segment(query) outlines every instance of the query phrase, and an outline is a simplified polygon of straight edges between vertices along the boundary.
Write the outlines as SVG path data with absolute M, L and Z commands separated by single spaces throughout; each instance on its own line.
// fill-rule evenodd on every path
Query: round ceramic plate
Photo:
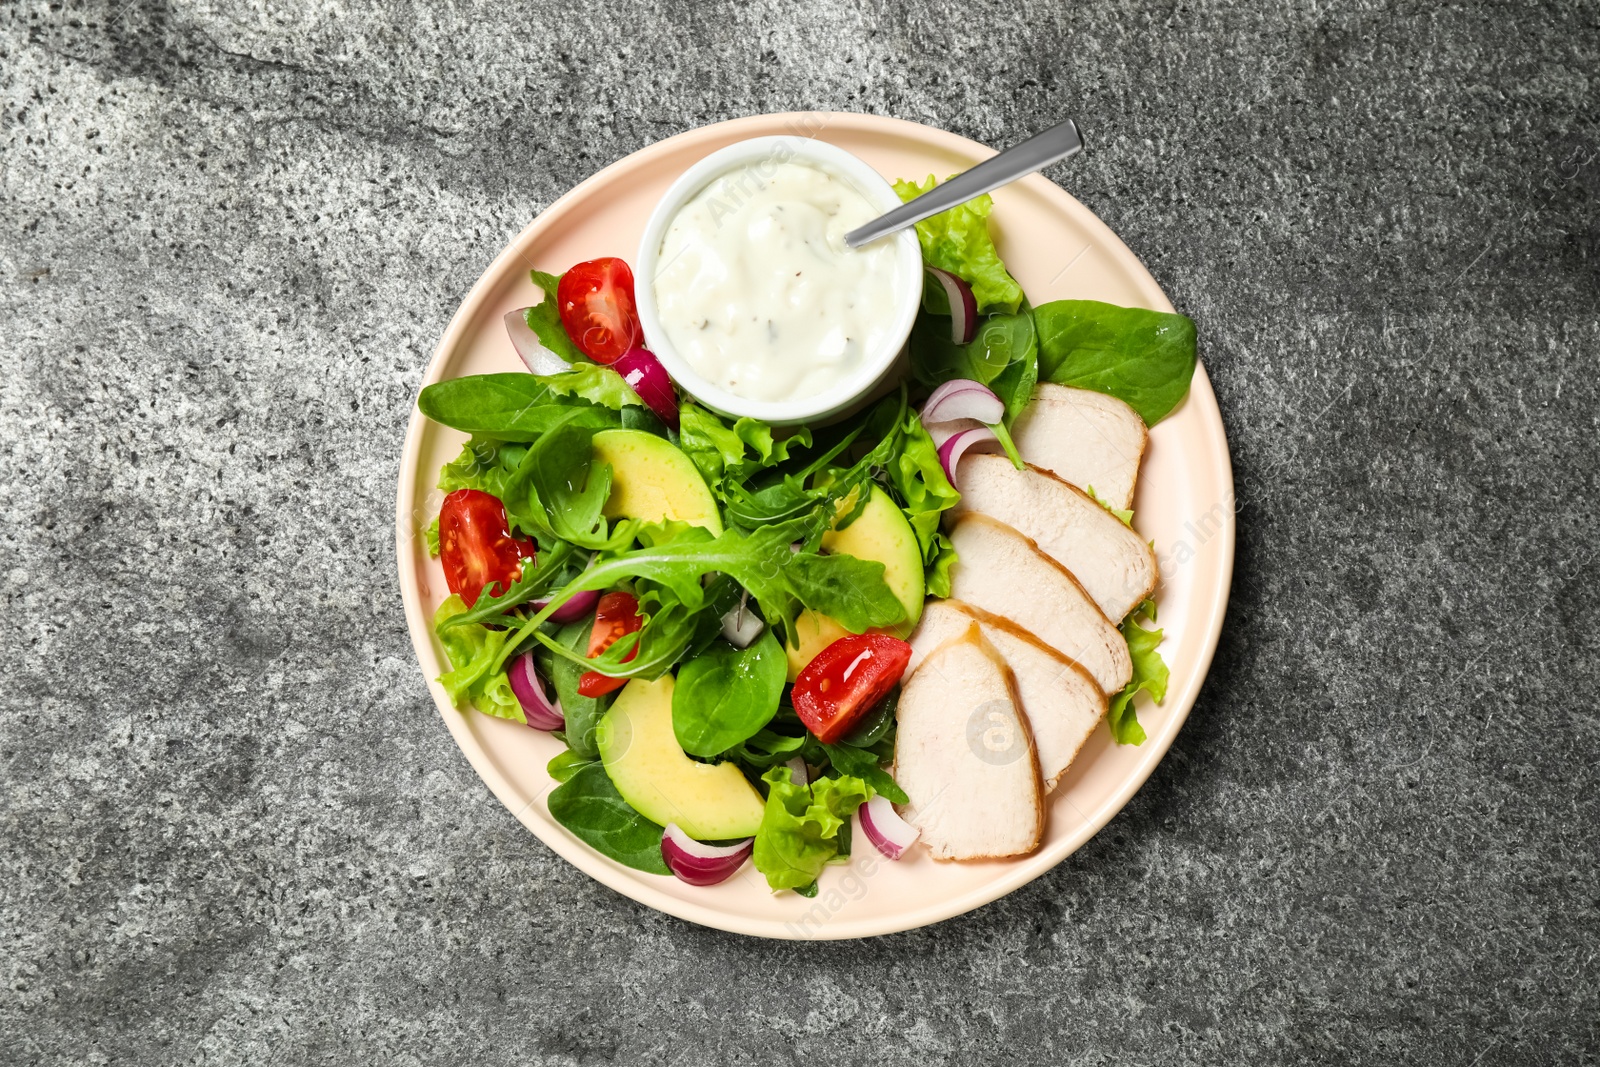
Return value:
M 439 565 L 428 557 L 422 532 L 436 515 L 443 496 L 434 487 L 439 468 L 458 453 L 464 436 L 412 413 L 401 466 L 397 521 L 399 575 L 413 645 L 443 720 L 458 746 L 495 795 L 547 846 L 605 885 L 651 907 L 700 924 L 751 935 L 785 938 L 846 938 L 883 934 L 923 926 L 979 907 L 1042 875 L 1076 850 L 1120 810 L 1164 756 L 1200 691 L 1218 639 L 1229 591 L 1234 549 L 1234 495 L 1224 428 L 1205 371 L 1197 368 L 1189 397 L 1151 432 L 1135 501 L 1137 530 L 1155 543 L 1162 579 L 1157 596 L 1171 683 L 1163 705 L 1137 704 L 1148 738 L 1141 746 L 1116 746 L 1102 725 L 1049 799 L 1047 833 L 1035 854 L 1010 861 L 938 864 L 917 848 L 899 862 L 884 861 L 859 837 L 851 864 L 827 869 L 815 898 L 772 893 L 751 866 L 718 887 L 703 888 L 619 866 L 569 835 L 549 814 L 545 798 L 554 785 L 544 767 L 562 748 L 552 737 L 511 722 L 453 708 L 435 679 L 446 669 L 429 620 L 447 591 Z M 888 178 L 946 175 L 968 168 L 994 152 L 973 141 L 911 122 L 854 114 L 798 113 L 737 119 L 669 138 L 609 166 L 573 189 L 529 225 L 494 261 L 457 311 L 427 370 L 424 384 L 465 375 L 523 369 L 501 322 L 505 313 L 541 299 L 527 273 L 532 266 L 554 272 L 596 256 L 632 257 L 651 208 L 675 178 L 702 157 L 740 139 L 782 133 L 821 138 L 858 155 Z M 1003 258 L 1034 304 L 1071 296 L 1168 311 L 1173 307 L 1137 258 L 1085 207 L 1046 178 L 1035 174 L 995 193 L 991 223 Z

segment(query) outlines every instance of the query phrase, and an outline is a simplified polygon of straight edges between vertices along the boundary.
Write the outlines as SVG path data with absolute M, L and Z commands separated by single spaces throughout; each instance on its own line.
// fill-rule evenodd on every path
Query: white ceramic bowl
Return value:
M 764 168 L 787 162 L 807 163 L 845 180 L 882 213 L 902 203 L 887 180 L 854 154 L 828 143 L 801 136 L 767 136 L 738 142 L 708 155 L 682 174 L 657 204 L 646 225 L 636 258 L 636 305 L 647 344 L 679 386 L 707 406 L 724 415 L 747 416 L 778 425 L 804 424 L 843 412 L 868 395 L 889 374 L 910 333 L 922 293 L 922 259 L 914 229 L 908 228 L 886 238 L 896 249 L 895 300 L 882 311 L 893 323 L 880 350 L 868 352 L 854 372 L 828 389 L 806 398 L 766 401 L 743 398 L 705 379 L 677 352 L 659 318 L 653 281 L 658 272 L 660 253 L 666 229 L 681 207 L 718 177 L 746 167 L 765 178 Z

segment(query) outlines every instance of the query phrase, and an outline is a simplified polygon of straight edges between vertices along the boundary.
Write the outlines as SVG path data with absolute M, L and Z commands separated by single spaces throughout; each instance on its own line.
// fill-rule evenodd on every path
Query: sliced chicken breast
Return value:
M 1132 667 L 1127 645 L 1118 629 L 1067 569 L 1040 551 L 1034 542 L 1011 527 L 986 515 L 968 513 L 958 518 L 948 531 L 959 558 L 951 573 L 951 597 L 1004 618 L 1086 669 L 1105 694 L 1119 692 L 1131 678 Z
M 1121 511 L 1131 508 L 1139 468 L 1148 439 L 1147 429 L 1137 412 L 1120 399 L 1093 391 L 1045 383 L 1036 387 L 1031 402 L 1018 417 L 1010 431 L 1021 455 L 1029 462 L 1084 490 L 1093 487 L 1096 497 Z
M 1154 591 L 1158 577 L 1155 555 L 1144 539 L 1076 487 L 1045 471 L 1030 466 L 1019 472 L 1004 455 L 969 454 L 961 460 L 958 472 L 961 501 L 948 515 L 975 511 L 1008 524 L 1035 542 L 1040 549 L 1071 572 L 1109 618 L 1117 623 Z
M 1107 711 L 1107 697 L 1080 664 L 1062 655 L 1010 621 L 957 600 L 929 601 L 911 638 L 912 658 L 908 671 L 915 671 L 925 657 L 939 646 L 962 635 L 976 621 L 983 636 L 1006 663 L 1013 676 L 1018 695 L 1032 735 L 1045 791 L 1052 790 Z
M 977 622 L 969 621 L 965 629 L 930 652 L 904 686 L 898 707 L 894 775 L 912 802 L 901 809 L 902 816 L 921 831 L 921 838 L 936 860 L 973 860 L 1014 856 L 1034 851 L 1043 836 L 1044 814 L 1040 774 L 1027 721 L 1020 708 L 1013 679 L 1001 656 L 983 637 Z

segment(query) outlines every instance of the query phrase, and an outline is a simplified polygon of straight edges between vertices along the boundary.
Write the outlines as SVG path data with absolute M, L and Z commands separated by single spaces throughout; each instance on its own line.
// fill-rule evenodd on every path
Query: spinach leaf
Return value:
M 1039 345 L 1033 310 L 1024 301 L 1015 312 L 990 315 L 980 321 L 973 341 L 961 346 L 950 339 L 950 317 L 921 311 L 914 325 L 910 343 L 912 373 L 916 380 L 930 388 L 949 380 L 961 378 L 979 381 L 996 393 L 1004 403 L 1008 420 L 1015 417 L 1028 404 L 1039 376 Z
M 585 767 L 595 763 L 593 759 L 583 757 L 569 748 L 551 759 L 547 765 L 547 772 L 557 783 L 565 783 Z
M 533 269 L 529 277 L 545 293 L 542 302 L 527 309 L 525 316 L 526 325 L 537 335 L 542 346 L 555 355 L 569 363 L 578 364 L 589 363 L 588 357 L 574 344 L 560 320 L 558 298 L 559 277 Z
M 424 388 L 418 398 L 418 408 L 425 416 L 458 430 L 498 441 L 529 442 L 562 425 L 571 423 L 592 429 L 619 428 L 622 420 L 617 412 L 575 396 L 563 396 L 538 377 L 524 373 L 501 373 L 470 376 L 438 382 Z
M 1035 309 L 1040 349 L 1040 380 L 1102 392 L 1120 398 L 1135 409 L 1147 425 L 1155 425 L 1183 400 L 1188 392 L 1196 364 L 1196 338 L 1194 322 L 1186 316 L 1085 300 L 1056 300 Z
M 552 817 L 570 832 L 602 854 L 624 865 L 650 873 L 665 875 L 671 874 L 661 854 L 662 828 L 638 813 L 619 794 L 600 763 L 587 763 L 550 793 L 547 802 Z
M 992 198 L 986 194 L 915 224 L 926 265 L 949 271 L 971 284 L 980 314 L 998 310 L 1014 313 L 1023 297 L 1022 288 L 1006 270 L 990 235 L 987 221 L 993 206 Z M 894 182 L 894 189 L 904 202 L 911 200 L 935 188 L 936 180 L 931 174 L 920 184 L 904 180 Z
M 639 523 L 622 522 L 612 534 L 603 512 L 613 482 L 610 464 L 592 464 L 594 428 L 568 423 L 552 428 L 533 445 L 508 487 L 514 494 L 519 483 L 526 484 L 536 508 L 533 519 L 548 536 L 594 550 L 619 547 L 632 541 Z
M 815 882 L 822 870 L 839 852 L 841 832 L 858 806 L 872 795 L 865 781 L 852 776 L 820 779 L 809 787 L 792 782 L 789 768 L 777 765 L 762 775 L 769 789 L 763 816 L 754 843 L 753 862 L 773 890 L 788 889 L 801 890 Z
M 671 705 L 674 733 L 683 750 L 693 756 L 711 758 L 747 741 L 770 722 L 777 709 L 787 675 L 787 659 L 783 649 L 769 627 L 743 651 L 723 640 L 679 668 Z
M 565 734 L 567 745 L 577 756 L 587 759 L 597 759 L 599 754 L 595 739 L 596 727 L 614 698 L 611 694 L 597 698 L 585 697 L 578 692 L 577 686 L 585 668 L 570 659 L 541 650 L 536 656 L 536 664 L 554 688 L 566 721 Z M 593 622 L 592 618 L 586 618 L 564 625 L 553 639 L 565 648 L 581 653 L 586 650 Z

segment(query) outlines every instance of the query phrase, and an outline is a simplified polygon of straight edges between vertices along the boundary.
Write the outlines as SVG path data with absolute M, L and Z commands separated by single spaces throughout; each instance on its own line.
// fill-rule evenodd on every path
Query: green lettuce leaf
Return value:
M 785 436 L 778 436 L 770 425 L 748 417 L 741 417 L 730 425 L 714 413 L 691 401 L 685 400 L 680 407 L 679 447 L 691 458 L 709 485 L 717 489 L 725 479 L 744 480 L 760 470 L 786 462 L 794 449 L 810 448 L 812 441 L 810 429 L 802 427 Z
M 755 841 L 752 861 L 773 890 L 799 890 L 814 883 L 826 865 L 841 851 L 841 834 L 856 809 L 873 794 L 864 780 L 851 776 L 820 779 L 809 787 L 792 783 L 788 766 L 775 766 L 762 775 L 770 790 Z
M 961 496 L 946 476 L 931 437 L 916 412 L 908 409 L 900 426 L 900 450 L 885 467 L 899 503 L 918 540 L 922 556 L 928 593 L 935 596 L 949 596 L 950 571 L 956 559 L 953 547 L 940 528 L 941 514 L 959 502 Z
M 1149 692 L 1156 704 L 1164 700 L 1169 682 L 1169 669 L 1157 650 L 1163 636 L 1163 629 L 1147 630 L 1138 625 L 1133 614 L 1122 623 L 1121 630 L 1128 645 L 1133 665 L 1133 674 L 1127 686 L 1112 697 L 1108 707 L 1107 722 L 1114 740 L 1120 744 L 1140 745 L 1147 736 L 1132 705 L 1133 697 L 1142 690 Z
M 495 664 L 512 631 L 491 629 L 482 625 L 442 626 L 447 619 L 468 610 L 461 597 L 451 594 L 439 607 L 434 616 L 435 629 L 452 668 L 438 679 L 458 709 L 465 700 L 484 714 L 526 723 L 525 715 L 504 671 Z
M 993 207 L 992 197 L 986 194 L 959 206 L 935 215 L 915 225 L 926 265 L 952 272 L 970 284 L 980 313 L 985 314 L 995 311 L 1015 313 L 1024 296 L 1021 287 L 1005 268 L 989 232 L 988 219 Z M 900 179 L 893 184 L 901 200 L 908 201 L 935 188 L 936 180 L 931 173 L 922 184 Z
M 1134 512 L 1130 509 L 1121 509 L 1115 508 L 1097 495 L 1092 485 L 1088 485 L 1086 489 L 1087 495 L 1106 510 L 1118 518 L 1123 524 L 1131 529 Z
M 1149 427 L 1155 425 L 1183 400 L 1188 392 L 1196 364 L 1196 334 L 1194 322 L 1186 316 L 1085 300 L 1058 300 L 1033 309 L 1039 337 L 1039 380 L 1098 391 L 1117 397 L 1133 407 Z
M 619 412 L 630 406 L 642 406 L 643 401 L 621 375 L 610 367 L 592 363 L 576 363 L 567 371 L 551 375 L 536 376 L 536 380 L 542 383 L 555 395 L 576 397 Z

